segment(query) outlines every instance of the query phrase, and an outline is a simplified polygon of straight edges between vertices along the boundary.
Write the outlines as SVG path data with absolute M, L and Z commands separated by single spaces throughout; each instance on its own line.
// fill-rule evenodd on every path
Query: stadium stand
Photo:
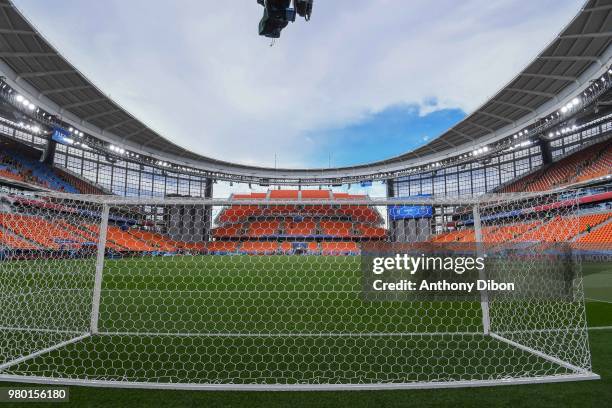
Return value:
M 60 249 L 64 246 L 79 245 L 85 242 L 84 238 L 70 232 L 41 217 L 19 214 L 10 214 L 0 213 L 0 225 L 18 235 L 47 249 Z
M 262 255 L 269 254 L 274 254 L 278 252 L 279 248 L 279 242 L 261 241 L 245 241 L 241 246 L 239 250 L 241 252 L 249 254 L 258 254 Z
M 289 236 L 294 236 L 298 237 L 301 236 L 306 237 L 315 235 L 317 226 L 315 221 L 312 219 L 306 219 L 302 221 L 290 221 L 286 223 L 286 227 L 285 234 Z
M 271 220 L 267 221 L 255 221 L 251 223 L 245 236 L 252 237 L 258 237 L 273 236 L 278 235 L 280 226 L 280 221 L 276 220 Z
M 290 199 L 297 200 L 299 197 L 299 190 L 271 190 L 270 193 L 269 197 L 272 199 Z
M 358 224 L 356 227 L 358 237 L 359 236 L 371 238 L 384 238 L 388 232 L 384 228 L 368 226 L 369 225 Z
M 592 231 L 585 234 L 577 241 L 583 243 L 612 243 L 612 222 L 609 222 L 599 228 L 593 229 Z
M 490 243 L 543 241 L 548 242 L 570 242 L 574 241 L 583 242 L 610 242 L 610 236 L 606 236 L 604 231 L 588 239 L 596 231 L 600 231 L 597 227 L 609 221 L 612 217 L 612 211 L 592 214 L 583 214 L 578 216 L 578 224 L 574 218 L 560 217 L 554 217 L 545 222 L 539 221 L 529 221 L 483 228 L 483 240 Z M 439 243 L 456 242 L 475 242 L 475 235 L 473 229 L 465 228 L 440 234 L 433 237 L 430 241 Z M 607 238 L 603 241 L 596 241 L 600 238 Z
M 213 238 L 233 238 L 238 237 L 243 235 L 242 231 L 245 229 L 243 224 L 237 224 L 235 225 L 230 225 L 223 227 L 216 228 L 213 232 Z
M 304 199 L 328 199 L 332 198 L 331 195 L 331 191 L 329 190 L 302 190 L 301 193 L 301 198 Z
M 62 192 L 78 194 L 76 193 L 82 193 L 74 186 L 60 177 L 48 165 L 41 163 L 30 157 L 22 153 L 15 150 L 8 150 L 0 154 L 0 164 L 3 166 L 1 174 L 17 180 L 22 181 L 41 186 L 45 188 Z
M 36 250 L 40 248 L 36 245 L 26 241 L 16 236 L 5 230 L 0 229 L 0 248 L 2 247 L 11 249 L 26 250 Z
M 350 242 L 344 241 L 342 242 L 325 242 L 321 243 L 322 251 L 322 255 L 336 255 L 359 254 L 359 248 L 356 242 Z
M 584 182 L 596 178 L 612 174 L 612 141 L 608 140 L 586 148 L 568 156 L 520 179 L 500 189 L 500 192 L 506 193 L 528 191 L 526 192 L 541 191 L 546 191 L 561 186 L 579 182 Z
M 137 239 L 151 245 L 160 251 L 173 252 L 177 251 L 179 249 L 180 243 L 176 242 L 161 234 L 143 230 L 135 228 L 133 228 L 128 231 L 132 235 Z
M 157 251 L 155 247 L 144 242 L 132 235 L 127 233 L 127 231 L 119 227 L 109 224 L 107 234 L 107 241 L 114 244 L 120 248 L 124 248 L 129 251 L 138 252 L 152 252 Z M 95 234 L 99 234 L 99 226 L 94 224 L 86 224 L 85 227 Z
M 234 204 L 225 208 L 217 215 L 212 236 L 223 247 L 222 242 L 228 240 L 238 240 L 240 244 L 231 249 L 241 253 L 254 254 L 289 252 L 323 253 L 329 255 L 353 254 L 359 252 L 359 241 L 384 239 L 387 235 L 381 214 L 371 206 L 348 205 L 341 207 L 317 203 L 310 205 L 285 205 L 263 206 Z M 334 199 L 351 199 L 368 200 L 366 195 L 352 195 L 345 193 L 334 193 L 329 190 L 271 190 L 267 193 L 235 194 L 230 200 L 252 200 L 264 202 L 268 200 L 311 200 L 322 201 Z
M 339 221 L 330 221 L 326 220 L 321 222 L 321 226 L 322 234 L 327 236 L 340 237 L 352 237 L 353 224 L 349 222 Z
M 228 241 L 214 241 L 206 244 L 206 250 L 210 253 L 232 253 L 237 251 L 238 246 L 238 242 Z

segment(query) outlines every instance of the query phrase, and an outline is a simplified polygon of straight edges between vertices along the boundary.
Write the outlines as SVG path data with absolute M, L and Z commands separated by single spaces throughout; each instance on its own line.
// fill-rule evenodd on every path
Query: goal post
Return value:
M 129 198 L 48 193 L 25 196 L 0 194 L 0 380 L 28 382 L 173 389 L 300 390 L 430 388 L 586 380 L 598 378 L 591 369 L 580 264 L 573 243 L 582 232 L 576 196 L 564 194 L 520 194 L 471 197 L 425 197 L 382 199 L 348 195 L 338 198 L 305 197 L 204 199 L 194 198 Z M 426 267 L 414 274 L 374 273 L 370 261 L 375 254 L 426 259 L 449 258 L 455 268 L 449 271 Z M 405 281 L 433 283 L 475 283 L 472 289 L 409 289 Z M 483 259 L 484 269 L 462 272 L 469 258 Z M 514 282 L 516 290 L 496 290 L 496 282 Z M 373 277 L 386 285 L 380 292 L 370 283 Z
M 478 257 L 482 257 L 484 255 L 483 244 L 482 225 L 480 217 L 480 210 L 478 204 L 474 204 L 473 207 L 474 234 L 476 246 L 476 253 Z M 488 335 L 490 332 L 490 321 L 489 304 L 488 291 L 485 289 L 480 291 L 480 296 L 482 315 L 483 334 Z M 479 280 L 486 280 L 486 273 L 484 269 L 479 272 Z

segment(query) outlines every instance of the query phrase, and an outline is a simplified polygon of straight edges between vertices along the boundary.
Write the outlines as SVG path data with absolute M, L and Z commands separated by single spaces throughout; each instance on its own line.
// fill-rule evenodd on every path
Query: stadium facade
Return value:
M 384 161 L 350 167 L 326 169 L 273 169 L 230 163 L 194 154 L 164 138 L 108 97 L 61 56 L 9 1 L 3 1 L 0 65 L 4 78 L 3 98 L 7 109 L 14 109 L 23 115 L 23 121 L 10 117 L 4 133 L 45 149 L 49 158 L 57 151 L 56 163 L 121 194 L 133 195 L 188 194 L 204 195 L 206 179 L 269 185 L 336 185 L 371 180 L 397 180 L 401 177 L 418 174 L 421 179 L 432 178 L 431 185 L 438 185 L 431 172 L 449 174 L 458 173 L 460 178 L 475 180 L 469 190 L 459 190 L 450 179 L 444 184 L 447 194 L 492 191 L 503 183 L 550 162 L 575 144 L 585 142 L 593 136 L 606 137 L 606 127 L 582 127 L 605 115 L 609 96 L 611 60 L 609 10 L 605 2 L 589 1 L 555 39 L 509 83 L 462 121 L 423 147 Z M 47 144 L 48 133 L 56 124 L 66 130 L 75 129 L 74 143 L 68 145 Z M 47 137 L 41 137 L 19 128 L 21 121 L 45 130 Z M 33 111 L 16 100 L 18 94 L 36 107 Z M 495 168 L 484 174 L 488 162 Z

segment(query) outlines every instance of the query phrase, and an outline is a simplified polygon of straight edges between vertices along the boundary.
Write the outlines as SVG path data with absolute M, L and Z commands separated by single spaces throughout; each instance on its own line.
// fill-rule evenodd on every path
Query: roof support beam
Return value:
M 144 132 L 149 128 L 145 127 L 142 127 L 142 128 L 127 135 L 121 140 L 125 141 L 129 140 L 133 137 Z
M 465 139 L 470 141 L 474 141 L 475 139 L 475 138 L 464 133 L 453 128 L 449 130 L 456 134 L 457 134 Z
M 521 73 L 520 76 L 527 77 L 537 78 L 548 79 L 552 79 L 565 81 L 572 82 L 577 82 L 578 78 L 573 76 L 554 75 L 550 74 L 543 74 L 525 73 Z
M 551 99 L 556 97 L 556 95 L 551 93 L 544 92 L 531 90 L 527 90 L 525 89 L 508 87 L 503 90 L 521 93 L 546 97 Z
M 141 145 L 142 148 L 145 148 L 153 142 L 153 139 L 149 139 L 149 140 L 142 144 Z
M 109 115 L 121 111 L 121 109 L 113 109 L 105 111 L 99 113 L 82 118 L 85 121 L 89 121 L 93 119 Z
M 6 28 L 0 28 L 0 34 L 6 34 L 25 35 L 37 35 L 37 32 L 29 30 L 25 30 Z
M 498 104 L 500 105 L 512 107 L 530 112 L 535 112 L 535 109 L 530 108 L 520 105 L 512 103 L 500 101 L 498 100 L 493 99 L 488 102 Z
M 56 94 L 74 91 L 81 90 L 89 89 L 92 88 L 92 85 L 85 85 L 83 86 L 77 86 L 60 88 L 43 91 L 42 90 L 41 95 L 47 95 Z
M 608 4 L 610 5 L 597 6 L 595 7 L 585 8 L 581 11 L 587 12 L 591 12 L 607 10 L 611 10 L 612 8 L 612 4 Z
M 0 58 L 26 58 L 47 57 L 59 57 L 58 53 L 52 52 L 38 52 L 8 51 L 0 52 Z
M 512 124 L 515 122 L 507 118 L 494 114 L 486 112 L 482 110 L 480 110 L 475 112 L 476 114 L 480 114 L 493 118 L 503 121 L 507 123 Z
M 451 142 L 447 141 L 444 137 L 440 137 L 438 140 L 442 142 L 451 147 L 457 147 L 457 145 Z
M 135 120 L 135 119 L 130 117 L 130 118 L 127 119 L 116 123 L 110 126 L 106 127 L 102 129 L 104 131 L 116 128 L 121 126 L 125 124 Z
M 555 61 L 576 61 L 593 62 L 597 62 L 601 65 L 602 65 L 601 61 L 598 57 L 588 56 L 538 56 L 537 58 L 542 60 Z
M 568 34 L 560 35 L 559 38 L 564 39 L 571 39 L 592 38 L 603 38 L 612 37 L 612 31 L 607 31 L 603 32 L 584 33 L 574 34 Z
M 84 101 L 77 102 L 65 105 L 62 106 L 63 109 L 69 109 L 84 106 L 95 103 L 102 102 L 107 100 L 107 98 L 98 98 L 96 99 L 91 99 Z
M 468 124 L 472 125 L 487 131 L 492 133 L 496 131 L 495 130 L 480 124 L 468 120 Z
M 43 71 L 31 72 L 23 73 L 18 75 L 17 80 L 21 78 L 25 79 L 30 78 L 36 78 L 50 76 L 68 74 L 72 73 L 76 73 L 76 71 L 72 70 L 59 70 L 55 71 Z

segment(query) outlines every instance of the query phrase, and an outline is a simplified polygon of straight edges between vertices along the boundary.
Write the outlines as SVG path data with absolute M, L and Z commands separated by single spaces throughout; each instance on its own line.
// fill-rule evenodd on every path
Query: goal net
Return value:
M 226 200 L 175 198 L 126 198 L 53 194 L 28 196 L 0 195 L 0 380 L 137 387 L 224 389 L 335 389 L 468 386 L 599 378 L 591 370 L 579 259 L 573 244 L 584 231 L 575 197 L 568 195 L 502 195 L 463 199 L 450 197 L 434 198 L 379 199 L 347 195 L 342 198 L 309 198 L 234 197 Z M 426 270 L 403 278 L 514 283 L 515 290 L 498 290 L 492 285 L 470 291 L 434 290 L 369 293 L 372 254 L 450 257 L 455 263 L 455 271 Z M 456 272 L 457 258 L 485 258 L 485 267 L 475 274 Z

